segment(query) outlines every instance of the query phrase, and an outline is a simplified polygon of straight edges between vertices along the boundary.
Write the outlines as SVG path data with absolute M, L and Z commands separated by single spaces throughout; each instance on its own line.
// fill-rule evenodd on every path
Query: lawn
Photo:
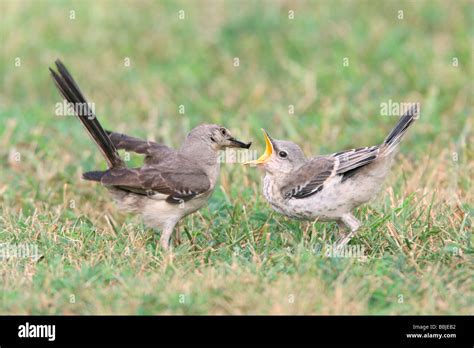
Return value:
M 37 258 L 0 257 L 0 314 L 474 314 L 473 216 L 473 69 L 474 1 L 203 1 L 102 1 L 0 0 L 1 83 L 0 106 L 0 251 L 8 247 L 35 246 L 40 254 Z M 178 147 L 190 129 L 201 123 L 219 123 L 243 140 L 253 140 L 253 150 L 263 153 L 264 142 L 260 128 L 265 127 L 274 138 L 291 140 L 301 145 L 308 156 L 381 143 L 399 118 L 381 115 L 381 104 L 390 102 L 420 102 L 422 115 L 409 130 L 381 194 L 354 213 L 364 225 L 350 244 L 363 250 L 364 257 L 328 257 L 324 248 L 335 241 L 338 229 L 335 223 L 293 221 L 273 211 L 262 195 L 261 171 L 234 163 L 223 163 L 219 183 L 207 206 L 181 222 L 171 253 L 160 250 L 158 233 L 145 227 L 139 217 L 117 211 L 103 186 L 80 180 L 81 172 L 105 168 L 105 162 L 75 117 L 56 116 L 55 107 L 61 100 L 47 71 L 57 57 L 66 64 L 90 101 L 94 102 L 99 120 L 107 128 Z M 131 157 L 130 164 L 140 164 L 140 157 Z

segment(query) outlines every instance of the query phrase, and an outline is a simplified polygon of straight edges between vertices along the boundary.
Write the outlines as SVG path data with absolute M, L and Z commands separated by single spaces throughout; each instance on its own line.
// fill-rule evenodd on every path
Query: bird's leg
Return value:
M 163 228 L 162 233 L 160 240 L 160 243 L 162 247 L 164 250 L 168 250 L 169 248 L 169 244 L 170 238 L 176 223 L 168 223 L 170 224 L 166 224 Z
M 349 232 L 344 236 L 339 239 L 336 244 L 336 248 L 343 248 L 353 237 L 356 233 L 360 226 L 360 223 L 356 217 L 351 213 L 347 213 L 342 216 L 338 223 L 339 228 L 342 229 L 346 226 L 349 230 Z
M 179 224 L 176 228 L 175 236 L 176 244 L 176 245 L 180 245 L 181 243 L 181 232 L 180 234 L 181 230 Z
M 337 223 L 339 232 L 342 233 L 342 230 L 343 232 L 346 228 L 346 225 L 341 221 L 343 220 L 338 220 Z

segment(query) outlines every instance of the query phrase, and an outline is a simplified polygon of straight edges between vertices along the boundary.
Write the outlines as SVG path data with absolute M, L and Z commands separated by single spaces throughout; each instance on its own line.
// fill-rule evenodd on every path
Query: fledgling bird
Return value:
M 251 144 L 239 141 L 224 127 L 212 124 L 203 124 L 196 127 L 189 133 L 180 149 L 176 150 L 154 142 L 104 130 L 73 78 L 61 62 L 56 60 L 57 73 L 50 68 L 54 82 L 62 95 L 74 109 L 75 113 L 104 156 L 108 166 L 108 170 L 87 172 L 83 174 L 83 179 L 99 182 L 107 188 L 120 209 L 143 215 L 145 225 L 162 230 L 160 242 L 164 249 L 168 249 L 170 237 L 176 224 L 183 218 L 203 207 L 213 192 L 220 170 L 219 151 L 228 148 L 249 148 Z M 144 165 L 139 168 L 128 168 L 118 153 L 118 148 L 144 155 Z
M 353 237 L 360 226 L 360 222 L 352 213 L 355 208 L 367 202 L 376 195 L 381 188 L 384 180 L 388 173 L 398 145 L 402 137 L 419 114 L 418 105 L 414 104 L 408 112 L 404 114 L 382 144 L 369 147 L 353 149 L 332 154 L 307 158 L 299 146 L 292 142 L 272 139 L 268 133 L 264 130 L 266 146 L 265 152 L 259 159 L 245 163 L 263 166 L 265 173 L 263 181 L 263 192 L 266 199 L 276 211 L 291 218 L 306 220 L 336 221 L 341 229 L 346 227 L 350 230 L 346 235 L 341 237 L 337 243 L 337 247 L 343 247 Z

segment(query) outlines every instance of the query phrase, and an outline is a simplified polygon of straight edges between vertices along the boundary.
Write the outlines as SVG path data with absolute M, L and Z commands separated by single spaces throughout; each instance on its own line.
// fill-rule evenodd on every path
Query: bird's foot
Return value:
M 338 239 L 335 244 L 336 244 L 336 250 L 340 250 L 344 248 L 346 246 L 356 233 L 356 231 L 351 231 Z
M 165 238 L 161 237 L 160 240 L 160 244 L 163 250 L 167 251 L 168 249 L 169 251 L 169 242 L 167 238 Z
M 349 213 L 342 216 L 341 220 L 337 222 L 340 230 L 348 228 L 350 232 L 339 238 L 336 243 L 336 250 L 340 250 L 345 247 L 354 236 L 360 227 L 360 223 L 354 215 Z

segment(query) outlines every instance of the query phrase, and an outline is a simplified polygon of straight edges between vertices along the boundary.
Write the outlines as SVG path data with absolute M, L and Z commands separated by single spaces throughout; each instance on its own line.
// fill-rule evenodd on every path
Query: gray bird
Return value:
M 72 77 L 63 64 L 57 59 L 56 64 L 58 73 L 50 69 L 54 82 L 62 95 L 74 109 L 75 113 L 104 156 L 109 170 L 87 172 L 83 174 L 83 179 L 99 182 L 107 188 L 120 209 L 143 215 L 145 225 L 163 230 L 160 242 L 164 249 L 169 249 L 169 240 L 175 226 L 181 219 L 203 207 L 212 194 L 218 179 L 220 168 L 219 151 L 228 148 L 249 148 L 252 143 L 244 143 L 234 138 L 226 128 L 212 124 L 199 125 L 190 132 L 179 150 L 172 149 L 164 145 L 104 130 Z M 128 168 L 118 153 L 118 149 L 134 152 L 145 156 L 143 166 L 139 168 Z
M 388 173 L 398 145 L 402 137 L 418 115 L 419 110 L 416 104 L 408 112 L 401 117 L 398 123 L 382 144 L 370 147 L 359 148 L 311 158 L 307 158 L 299 146 L 292 142 L 272 139 L 268 133 L 264 130 L 266 146 L 265 152 L 259 159 L 245 163 L 264 167 L 263 194 L 274 210 L 291 218 L 307 220 L 336 221 L 341 229 L 346 227 L 350 230 L 346 235 L 341 237 L 337 243 L 337 247 L 343 247 L 353 237 L 360 226 L 360 222 L 352 213 L 355 208 L 367 202 L 377 194 L 381 188 L 384 180 Z

